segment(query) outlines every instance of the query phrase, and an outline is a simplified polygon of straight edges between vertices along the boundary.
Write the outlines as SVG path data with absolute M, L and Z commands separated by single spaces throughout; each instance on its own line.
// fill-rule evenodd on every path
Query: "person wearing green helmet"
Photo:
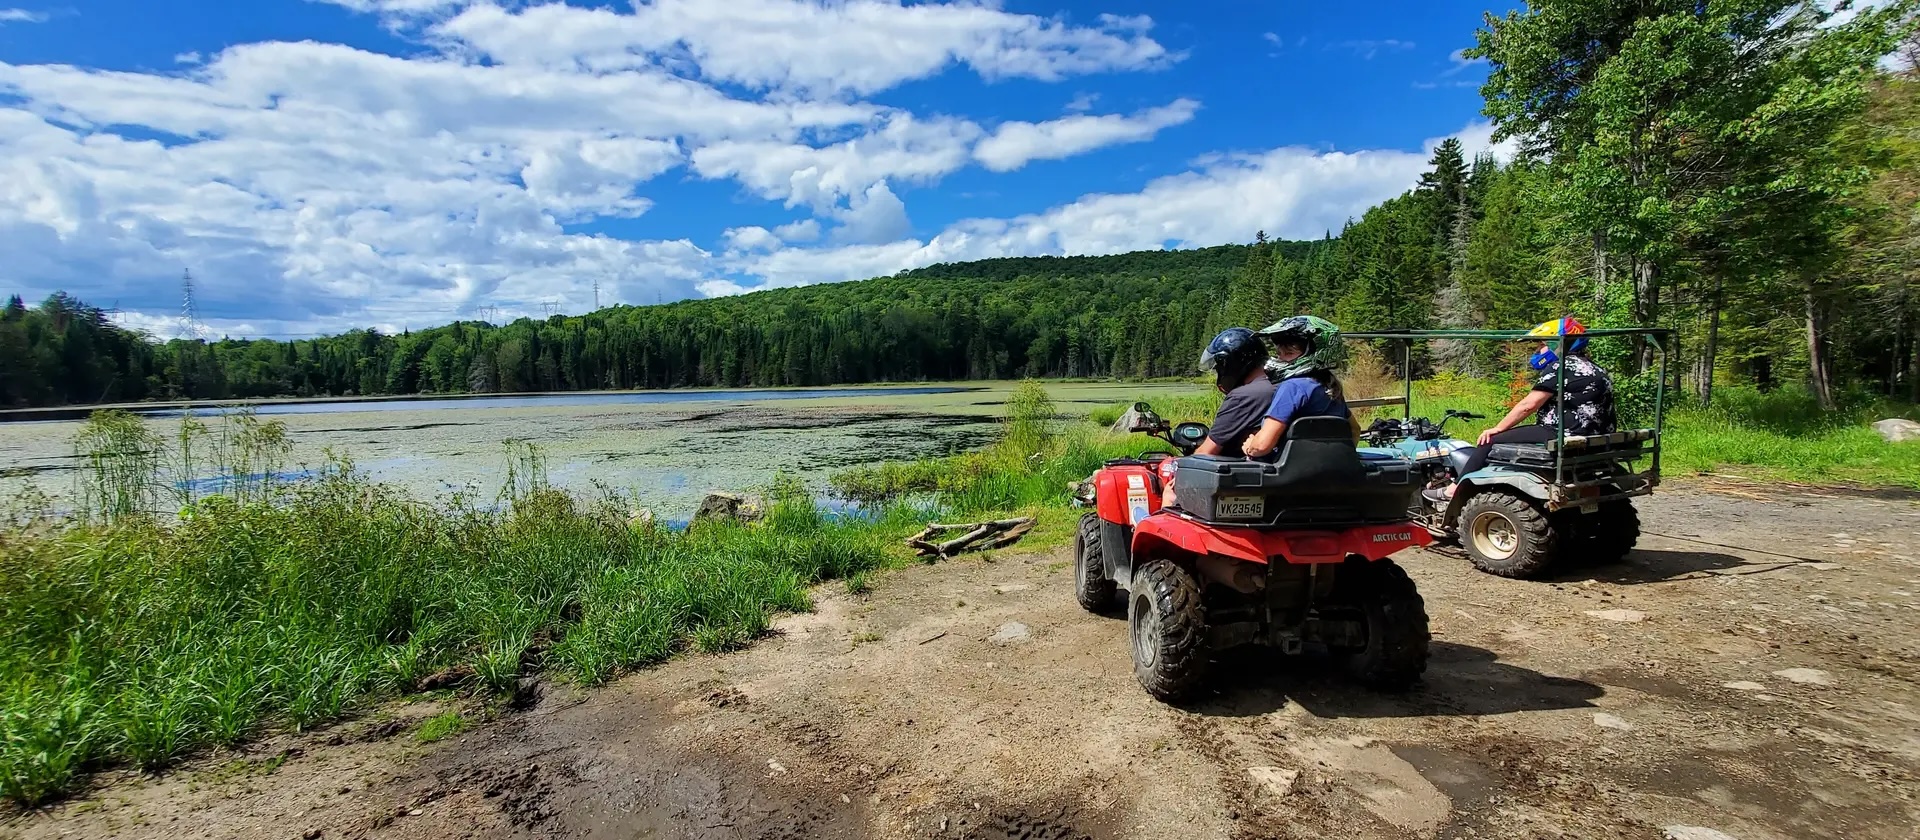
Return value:
M 1275 453 L 1288 424 L 1301 417 L 1318 416 L 1343 416 L 1348 420 L 1357 442 L 1360 434 L 1358 420 L 1345 403 L 1342 386 L 1333 372 L 1340 358 L 1339 330 L 1337 326 L 1316 316 L 1300 315 L 1283 319 L 1256 333 L 1272 344 L 1274 349 L 1267 367 L 1268 376 L 1278 381 L 1261 426 L 1243 445 L 1248 457 L 1263 459 Z

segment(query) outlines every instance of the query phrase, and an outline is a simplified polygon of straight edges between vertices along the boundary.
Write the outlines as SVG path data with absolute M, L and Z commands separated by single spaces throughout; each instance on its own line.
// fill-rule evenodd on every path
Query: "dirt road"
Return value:
M 1246 654 L 1219 663 L 1213 696 L 1185 710 L 1150 701 L 1130 674 L 1123 620 L 1086 614 L 1074 606 L 1065 552 L 965 560 L 895 572 L 863 598 L 824 589 L 816 612 L 782 620 L 779 635 L 735 655 L 685 658 L 586 694 L 553 689 L 533 709 L 428 746 L 406 734 L 432 708 L 398 709 L 399 723 L 366 721 L 257 747 L 252 761 L 212 760 L 157 780 L 111 779 L 94 796 L 0 826 L 25 838 L 86 837 L 1098 838 L 1443 837 L 1920 838 L 1920 505 L 1910 500 L 1747 491 L 1666 490 L 1643 507 L 1648 535 L 1630 561 L 1536 584 L 1491 578 L 1450 557 L 1419 552 L 1404 559 L 1426 598 L 1436 644 L 1424 685 L 1407 696 L 1377 696 L 1347 685 L 1323 663 Z

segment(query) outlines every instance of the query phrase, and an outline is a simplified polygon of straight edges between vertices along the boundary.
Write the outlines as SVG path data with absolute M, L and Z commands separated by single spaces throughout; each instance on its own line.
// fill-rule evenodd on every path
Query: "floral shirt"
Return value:
M 1542 371 L 1532 390 L 1549 394 L 1549 400 L 1535 413 L 1538 424 L 1550 427 L 1556 425 L 1558 418 L 1556 400 L 1552 398 L 1558 387 L 1564 389 L 1564 405 L 1567 415 L 1565 433 L 1569 435 L 1607 434 L 1616 431 L 1616 414 L 1611 380 L 1608 373 L 1590 360 L 1580 356 L 1571 356 Z M 1557 382 L 1563 375 L 1565 382 Z

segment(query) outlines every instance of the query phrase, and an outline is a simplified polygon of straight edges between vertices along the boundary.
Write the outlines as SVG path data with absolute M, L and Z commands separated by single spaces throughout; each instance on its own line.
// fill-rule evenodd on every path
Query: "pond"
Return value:
M 275 404 L 273 420 L 283 423 L 293 449 L 286 468 L 291 474 L 325 465 L 329 452 L 351 456 L 356 467 L 423 500 L 460 492 L 491 499 L 505 478 L 504 440 L 525 438 L 542 447 L 552 484 L 583 495 L 610 491 L 633 496 L 664 520 L 685 519 L 710 490 L 752 490 L 785 473 L 820 491 L 834 472 L 856 464 L 944 455 L 976 448 L 994 440 L 1012 383 L 957 383 L 935 387 L 750 391 L 695 391 L 454 399 Z M 30 485 L 58 500 L 71 494 L 78 473 L 71 443 L 79 421 L 0 424 L 0 502 Z M 1057 383 L 1047 386 L 1062 417 L 1082 417 L 1094 407 L 1164 394 L 1192 393 L 1191 384 Z M 146 420 L 156 434 L 171 439 L 179 430 L 178 410 Z M 196 476 L 200 489 L 217 490 L 220 483 Z
M 189 412 L 196 416 L 213 416 L 241 411 L 250 407 L 256 415 L 318 414 L 387 411 L 426 411 L 534 407 L 549 408 L 723 401 L 750 402 L 777 400 L 854 398 L 879 394 L 902 396 L 955 393 L 971 389 L 955 387 L 909 387 L 891 388 L 689 390 L 436 398 L 291 402 L 264 402 L 246 406 L 229 405 L 190 408 L 138 409 L 134 413 L 155 417 L 176 417 Z

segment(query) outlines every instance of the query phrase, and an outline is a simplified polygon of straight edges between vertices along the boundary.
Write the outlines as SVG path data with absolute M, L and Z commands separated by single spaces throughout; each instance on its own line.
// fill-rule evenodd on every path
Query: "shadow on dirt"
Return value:
M 1548 578 L 1552 582 L 1574 582 L 1587 580 L 1618 585 L 1633 585 L 1662 582 L 1703 574 L 1744 574 L 1740 567 L 1752 567 L 1751 571 L 1764 571 L 1800 561 L 1783 557 L 1761 556 L 1751 559 L 1709 550 L 1670 550 L 1636 549 L 1620 562 L 1601 565 L 1571 567 Z
M 1593 700 L 1605 694 L 1602 686 L 1582 680 L 1548 675 L 1520 666 L 1499 662 L 1496 653 L 1479 647 L 1435 641 L 1423 680 L 1408 692 L 1396 694 L 1372 691 L 1352 681 L 1330 657 L 1311 655 L 1288 657 L 1263 648 L 1242 648 L 1227 652 L 1215 661 L 1211 679 L 1213 693 L 1185 706 L 1196 714 L 1232 717 L 1265 715 L 1295 703 L 1320 718 L 1452 717 L 1595 707 Z

